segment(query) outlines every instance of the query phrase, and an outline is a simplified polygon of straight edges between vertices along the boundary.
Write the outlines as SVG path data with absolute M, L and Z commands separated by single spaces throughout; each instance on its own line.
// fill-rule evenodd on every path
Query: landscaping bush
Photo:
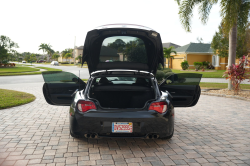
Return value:
M 164 74 L 165 73 L 171 72 L 173 71 L 169 68 L 164 68 L 166 69 L 163 69 Z
M 160 82 L 162 81 L 165 76 L 165 73 L 163 71 L 159 70 L 157 70 L 156 77 L 157 81 Z
M 204 69 L 207 69 L 209 64 L 211 63 L 207 61 L 203 61 L 202 64 Z
M 230 80 L 232 83 L 233 88 L 235 96 L 236 95 L 237 95 L 240 89 L 240 84 L 243 80 L 248 79 L 250 80 L 250 68 L 244 68 L 248 66 L 250 67 L 250 61 L 248 60 L 248 56 L 242 56 L 244 57 L 240 58 L 239 63 L 238 65 L 232 64 L 232 66 L 228 66 L 228 68 L 225 72 L 223 76 L 224 77 L 227 79 L 231 79 Z
M 181 63 L 181 66 L 183 70 L 185 70 L 189 68 L 188 60 L 187 62 L 185 59 L 185 61 Z
M 61 64 L 69 64 L 69 62 L 61 62 Z
M 194 66 L 196 71 L 197 71 L 203 66 L 202 62 L 194 62 Z
M 209 65 L 208 64 L 207 69 L 215 69 L 215 68 L 210 62 Z
M 159 63 L 157 70 L 163 70 L 162 64 Z

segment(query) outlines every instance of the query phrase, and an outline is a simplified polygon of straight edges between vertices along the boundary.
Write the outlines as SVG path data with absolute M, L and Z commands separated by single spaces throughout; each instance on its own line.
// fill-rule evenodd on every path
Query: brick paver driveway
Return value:
M 25 105 L 3 110 L 0 110 L 0 165 L 15 165 L 19 166 L 24 165 L 123 165 L 146 165 L 214 165 L 250 165 L 250 102 L 228 98 L 224 98 L 209 96 L 202 96 L 199 102 L 195 107 L 189 108 L 176 108 L 175 134 L 171 140 L 164 140 L 158 139 L 154 140 L 138 139 L 75 139 L 69 136 L 68 107 L 56 106 L 47 105 L 43 97 L 41 88 L 42 84 L 24 84 L 22 85 L 9 85 L 1 86 L 1 88 L 12 89 L 28 92 L 34 94 L 37 98 L 34 102 Z

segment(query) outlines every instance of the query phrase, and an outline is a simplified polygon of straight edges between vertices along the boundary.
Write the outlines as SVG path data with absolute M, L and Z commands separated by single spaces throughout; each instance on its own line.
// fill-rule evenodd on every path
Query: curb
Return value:
M 222 97 L 231 98 L 243 100 L 248 101 L 250 101 L 250 99 L 249 99 L 242 97 L 230 95 L 218 94 L 213 93 L 201 92 L 202 95 L 206 95 L 215 96 Z

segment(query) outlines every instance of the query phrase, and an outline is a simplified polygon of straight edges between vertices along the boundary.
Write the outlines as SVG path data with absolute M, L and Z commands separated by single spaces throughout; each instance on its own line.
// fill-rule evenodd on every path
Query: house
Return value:
M 113 49 L 109 47 L 103 46 L 101 47 L 100 56 L 100 60 L 101 62 L 105 62 L 107 60 L 118 61 L 122 61 L 123 57 L 123 54 L 122 53 L 118 53 L 116 49 Z
M 211 44 L 199 43 L 190 43 L 181 47 L 176 48 L 175 51 L 177 52 L 176 56 L 173 52 L 171 55 L 175 58 L 170 58 L 170 68 L 175 69 L 182 69 L 181 66 L 181 62 L 184 62 L 182 61 L 187 60 L 189 64 L 189 69 L 195 69 L 193 64 L 194 62 L 198 62 L 209 61 L 214 66 L 216 70 L 225 70 L 227 65 L 227 57 L 223 58 L 222 58 L 215 54 L 211 48 Z M 166 64 L 168 64 L 168 60 L 166 58 Z
M 83 53 L 83 47 L 85 46 L 78 46 L 80 47 L 75 47 L 74 52 L 75 50 L 75 56 L 73 57 L 77 58 L 80 54 L 81 57 Z M 71 63 L 74 62 L 74 58 L 69 58 L 67 59 L 63 57 L 62 56 L 61 52 L 59 55 L 61 56 L 58 58 L 58 62 L 66 62 L 66 61 Z M 80 62 L 80 60 L 75 60 L 75 64 L 76 63 Z

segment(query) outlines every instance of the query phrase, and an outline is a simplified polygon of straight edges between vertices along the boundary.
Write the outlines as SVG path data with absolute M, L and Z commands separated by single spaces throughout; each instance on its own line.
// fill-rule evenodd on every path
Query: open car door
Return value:
M 55 105 L 68 106 L 71 104 L 74 92 L 77 90 L 81 90 L 85 88 L 86 84 L 85 82 L 84 82 L 74 74 L 68 72 L 58 71 L 60 72 L 56 71 L 50 72 L 52 71 L 45 71 L 47 72 L 42 72 L 43 77 L 45 82 L 43 86 L 43 93 L 46 100 L 48 104 Z
M 159 87 L 161 91 L 165 92 L 167 91 L 172 97 L 172 102 L 175 108 L 176 107 L 191 107 L 195 105 L 198 101 L 200 96 L 201 90 L 199 85 L 202 75 L 203 74 L 189 73 L 181 73 L 177 74 L 174 74 L 170 76 L 165 79 L 160 83 Z

